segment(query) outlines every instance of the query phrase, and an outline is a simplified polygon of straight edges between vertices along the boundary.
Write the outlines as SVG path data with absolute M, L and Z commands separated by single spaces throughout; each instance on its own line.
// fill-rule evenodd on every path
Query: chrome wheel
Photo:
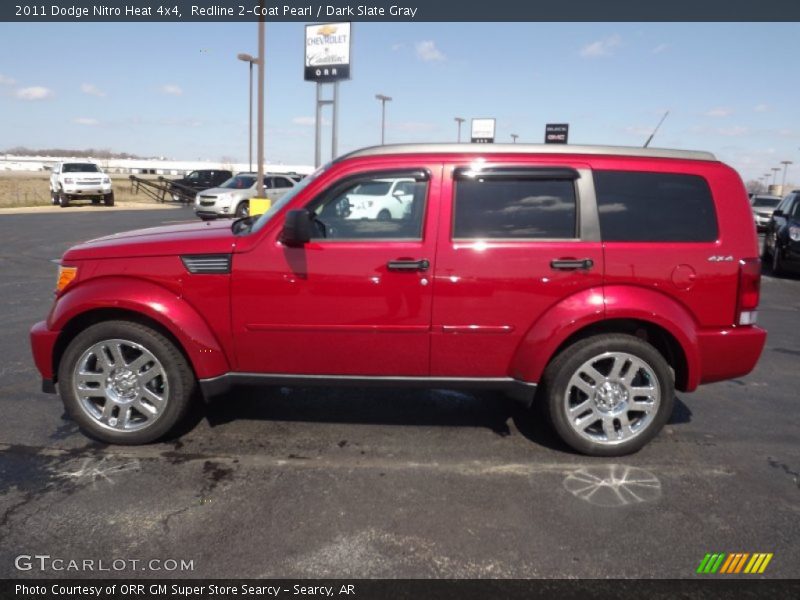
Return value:
M 653 367 L 637 356 L 624 352 L 604 352 L 584 362 L 572 375 L 567 385 L 563 400 L 568 425 L 582 438 L 601 445 L 614 445 L 626 442 L 638 436 L 648 428 L 658 411 L 661 401 L 661 390 Z
M 106 429 L 121 432 L 137 431 L 151 426 L 163 413 L 169 399 L 169 385 L 165 369 L 155 355 L 140 344 L 122 339 L 107 339 L 94 344 L 79 357 L 73 372 L 73 389 L 81 409 L 98 425 Z

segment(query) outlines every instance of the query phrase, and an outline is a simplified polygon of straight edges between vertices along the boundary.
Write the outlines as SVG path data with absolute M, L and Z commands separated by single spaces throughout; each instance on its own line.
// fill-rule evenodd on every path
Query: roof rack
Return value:
M 558 154 L 609 155 L 654 158 L 667 158 L 708 161 L 717 161 L 716 157 L 711 152 L 669 149 L 598 145 L 536 144 L 484 144 L 462 143 L 422 143 L 420 144 L 395 144 L 362 148 L 340 157 L 336 161 L 348 158 L 402 154 L 446 154 L 459 153 L 482 154 Z

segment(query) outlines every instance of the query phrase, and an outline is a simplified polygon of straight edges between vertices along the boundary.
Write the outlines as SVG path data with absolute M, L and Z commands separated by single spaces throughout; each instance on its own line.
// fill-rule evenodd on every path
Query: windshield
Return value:
M 237 175 L 225 181 L 220 187 L 234 189 L 247 189 L 253 186 L 256 181 L 256 176 L 252 175 Z
M 779 198 L 755 197 L 754 201 L 752 206 L 756 208 L 774 208 L 777 206 L 781 199 Z
M 330 163 L 319 168 L 313 173 L 305 177 L 293 187 L 271 206 L 269 210 L 258 217 L 251 228 L 249 232 L 255 232 L 261 229 L 275 214 L 292 201 L 294 197 L 302 191 L 310 182 L 314 180 L 326 170 L 330 167 Z
M 64 173 L 72 173 L 95 172 L 100 172 L 95 164 L 87 163 L 72 163 L 70 164 L 64 164 L 62 171 Z

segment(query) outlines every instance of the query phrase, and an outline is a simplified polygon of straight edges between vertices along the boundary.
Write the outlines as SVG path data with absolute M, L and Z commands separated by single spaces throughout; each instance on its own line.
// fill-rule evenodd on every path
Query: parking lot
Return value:
M 800 463 L 798 397 L 800 278 L 763 277 L 759 323 L 770 331 L 766 349 L 756 370 L 745 378 L 702 387 L 693 394 L 679 394 L 672 419 L 660 436 L 636 455 L 610 461 L 577 456 L 558 441 L 536 413 L 525 411 L 499 394 L 401 390 L 281 388 L 237 391 L 198 411 L 179 437 L 147 447 L 114 447 L 91 442 L 65 417 L 58 397 L 41 393 L 26 336 L 31 325 L 45 316 L 52 299 L 56 259 L 73 243 L 117 231 L 193 219 L 190 210 L 110 210 L 0 215 L 0 304 L 4 321 L 0 338 L 0 538 L 0 577 L 97 576 L 89 571 L 17 570 L 16 556 L 42 554 L 68 560 L 159 560 L 160 564 L 130 566 L 104 575 L 190 577 L 369 577 L 446 578 L 691 577 L 707 552 L 775 553 L 763 577 L 797 577 L 800 563 Z M 165 560 L 191 561 L 193 570 L 158 570 Z

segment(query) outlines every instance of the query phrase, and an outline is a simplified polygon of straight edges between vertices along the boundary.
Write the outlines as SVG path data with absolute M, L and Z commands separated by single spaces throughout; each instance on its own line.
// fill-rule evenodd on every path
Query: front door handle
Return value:
M 396 260 L 390 261 L 387 264 L 387 268 L 391 271 L 426 271 L 430 266 L 429 260 L 425 259 L 415 260 L 400 259 Z
M 551 261 L 550 265 L 553 270 L 590 270 L 594 265 L 593 259 L 585 258 L 583 259 L 555 259 Z

